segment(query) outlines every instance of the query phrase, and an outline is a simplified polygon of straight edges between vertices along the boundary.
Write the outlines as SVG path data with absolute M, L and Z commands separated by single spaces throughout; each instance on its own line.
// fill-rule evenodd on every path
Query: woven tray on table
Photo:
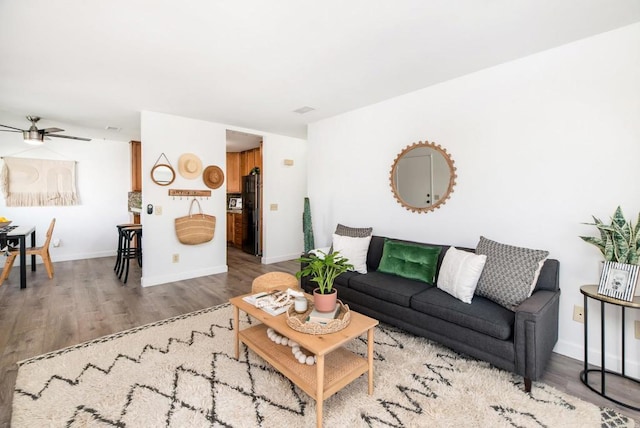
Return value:
M 313 304 L 311 300 L 308 299 L 308 309 L 303 313 L 297 313 L 294 309 L 294 305 L 291 305 L 287 311 L 287 324 L 294 330 L 304 333 L 317 335 L 334 333 L 347 327 L 350 322 L 350 311 L 348 305 L 343 304 L 340 300 L 337 300 L 338 305 L 340 305 L 340 311 L 337 317 L 326 324 L 321 324 L 313 322 L 306 322 L 306 320 L 313 308 Z

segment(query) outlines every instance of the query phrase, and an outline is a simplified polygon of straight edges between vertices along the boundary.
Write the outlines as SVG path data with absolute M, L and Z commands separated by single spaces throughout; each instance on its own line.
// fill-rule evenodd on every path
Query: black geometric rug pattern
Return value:
M 232 308 L 226 304 L 142 326 L 20 362 L 14 393 L 12 427 L 50 426 L 71 427 L 309 427 L 315 425 L 315 401 L 243 345 L 239 361 L 234 358 Z M 382 323 L 375 330 L 374 375 L 374 395 L 367 395 L 367 375 L 361 377 L 325 401 L 323 422 L 326 427 L 350 426 L 363 427 L 473 427 L 477 426 L 508 427 L 633 427 L 633 421 L 609 409 L 602 409 L 540 383 L 534 383 L 531 394 L 524 393 L 520 378 L 479 361 L 464 357 L 425 339 L 416 337 Z M 366 356 L 366 340 L 364 335 L 347 345 L 354 352 Z M 242 328 L 257 322 L 241 313 Z M 292 357 L 289 364 L 299 364 Z

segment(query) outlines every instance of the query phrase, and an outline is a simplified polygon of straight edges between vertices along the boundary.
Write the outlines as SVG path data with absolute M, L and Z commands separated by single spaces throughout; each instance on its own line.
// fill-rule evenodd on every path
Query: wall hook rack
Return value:
M 183 189 L 169 189 L 167 194 L 175 199 L 176 197 L 180 197 L 180 201 L 185 197 L 189 198 L 193 197 L 197 197 L 201 199 L 205 198 L 209 199 L 211 196 L 211 190 L 205 190 Z

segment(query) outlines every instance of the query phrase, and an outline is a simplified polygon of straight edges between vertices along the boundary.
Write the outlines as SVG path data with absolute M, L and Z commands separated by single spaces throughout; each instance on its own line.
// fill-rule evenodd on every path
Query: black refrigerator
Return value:
M 261 235 L 260 214 L 260 175 L 249 175 L 242 178 L 242 189 L 243 229 L 242 250 L 250 254 L 260 256 L 260 239 Z

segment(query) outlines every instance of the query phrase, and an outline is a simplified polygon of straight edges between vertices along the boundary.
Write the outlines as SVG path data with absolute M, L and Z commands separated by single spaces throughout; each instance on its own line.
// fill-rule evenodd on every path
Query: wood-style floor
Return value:
M 229 273 L 215 275 L 144 288 L 139 285 L 140 269 L 135 265 L 130 273 L 128 284 L 123 285 L 113 272 L 114 257 L 54 263 L 55 277 L 49 280 L 41 264 L 35 273 L 28 271 L 28 289 L 19 290 L 19 270 L 14 268 L 9 278 L 0 288 L 0 427 L 10 426 L 12 397 L 17 371 L 17 361 L 144 324 L 226 302 L 230 297 L 249 292 L 252 280 L 257 276 L 272 271 L 297 272 L 298 263 L 291 261 L 262 266 L 258 258 L 230 247 L 228 255 Z M 618 406 L 590 391 L 579 381 L 578 374 L 582 367 L 581 362 L 554 353 L 543 382 L 600 406 L 610 407 L 633 418 L 640 426 L 640 413 Z M 611 382 L 608 387 L 638 401 L 639 386 L 617 385 Z

